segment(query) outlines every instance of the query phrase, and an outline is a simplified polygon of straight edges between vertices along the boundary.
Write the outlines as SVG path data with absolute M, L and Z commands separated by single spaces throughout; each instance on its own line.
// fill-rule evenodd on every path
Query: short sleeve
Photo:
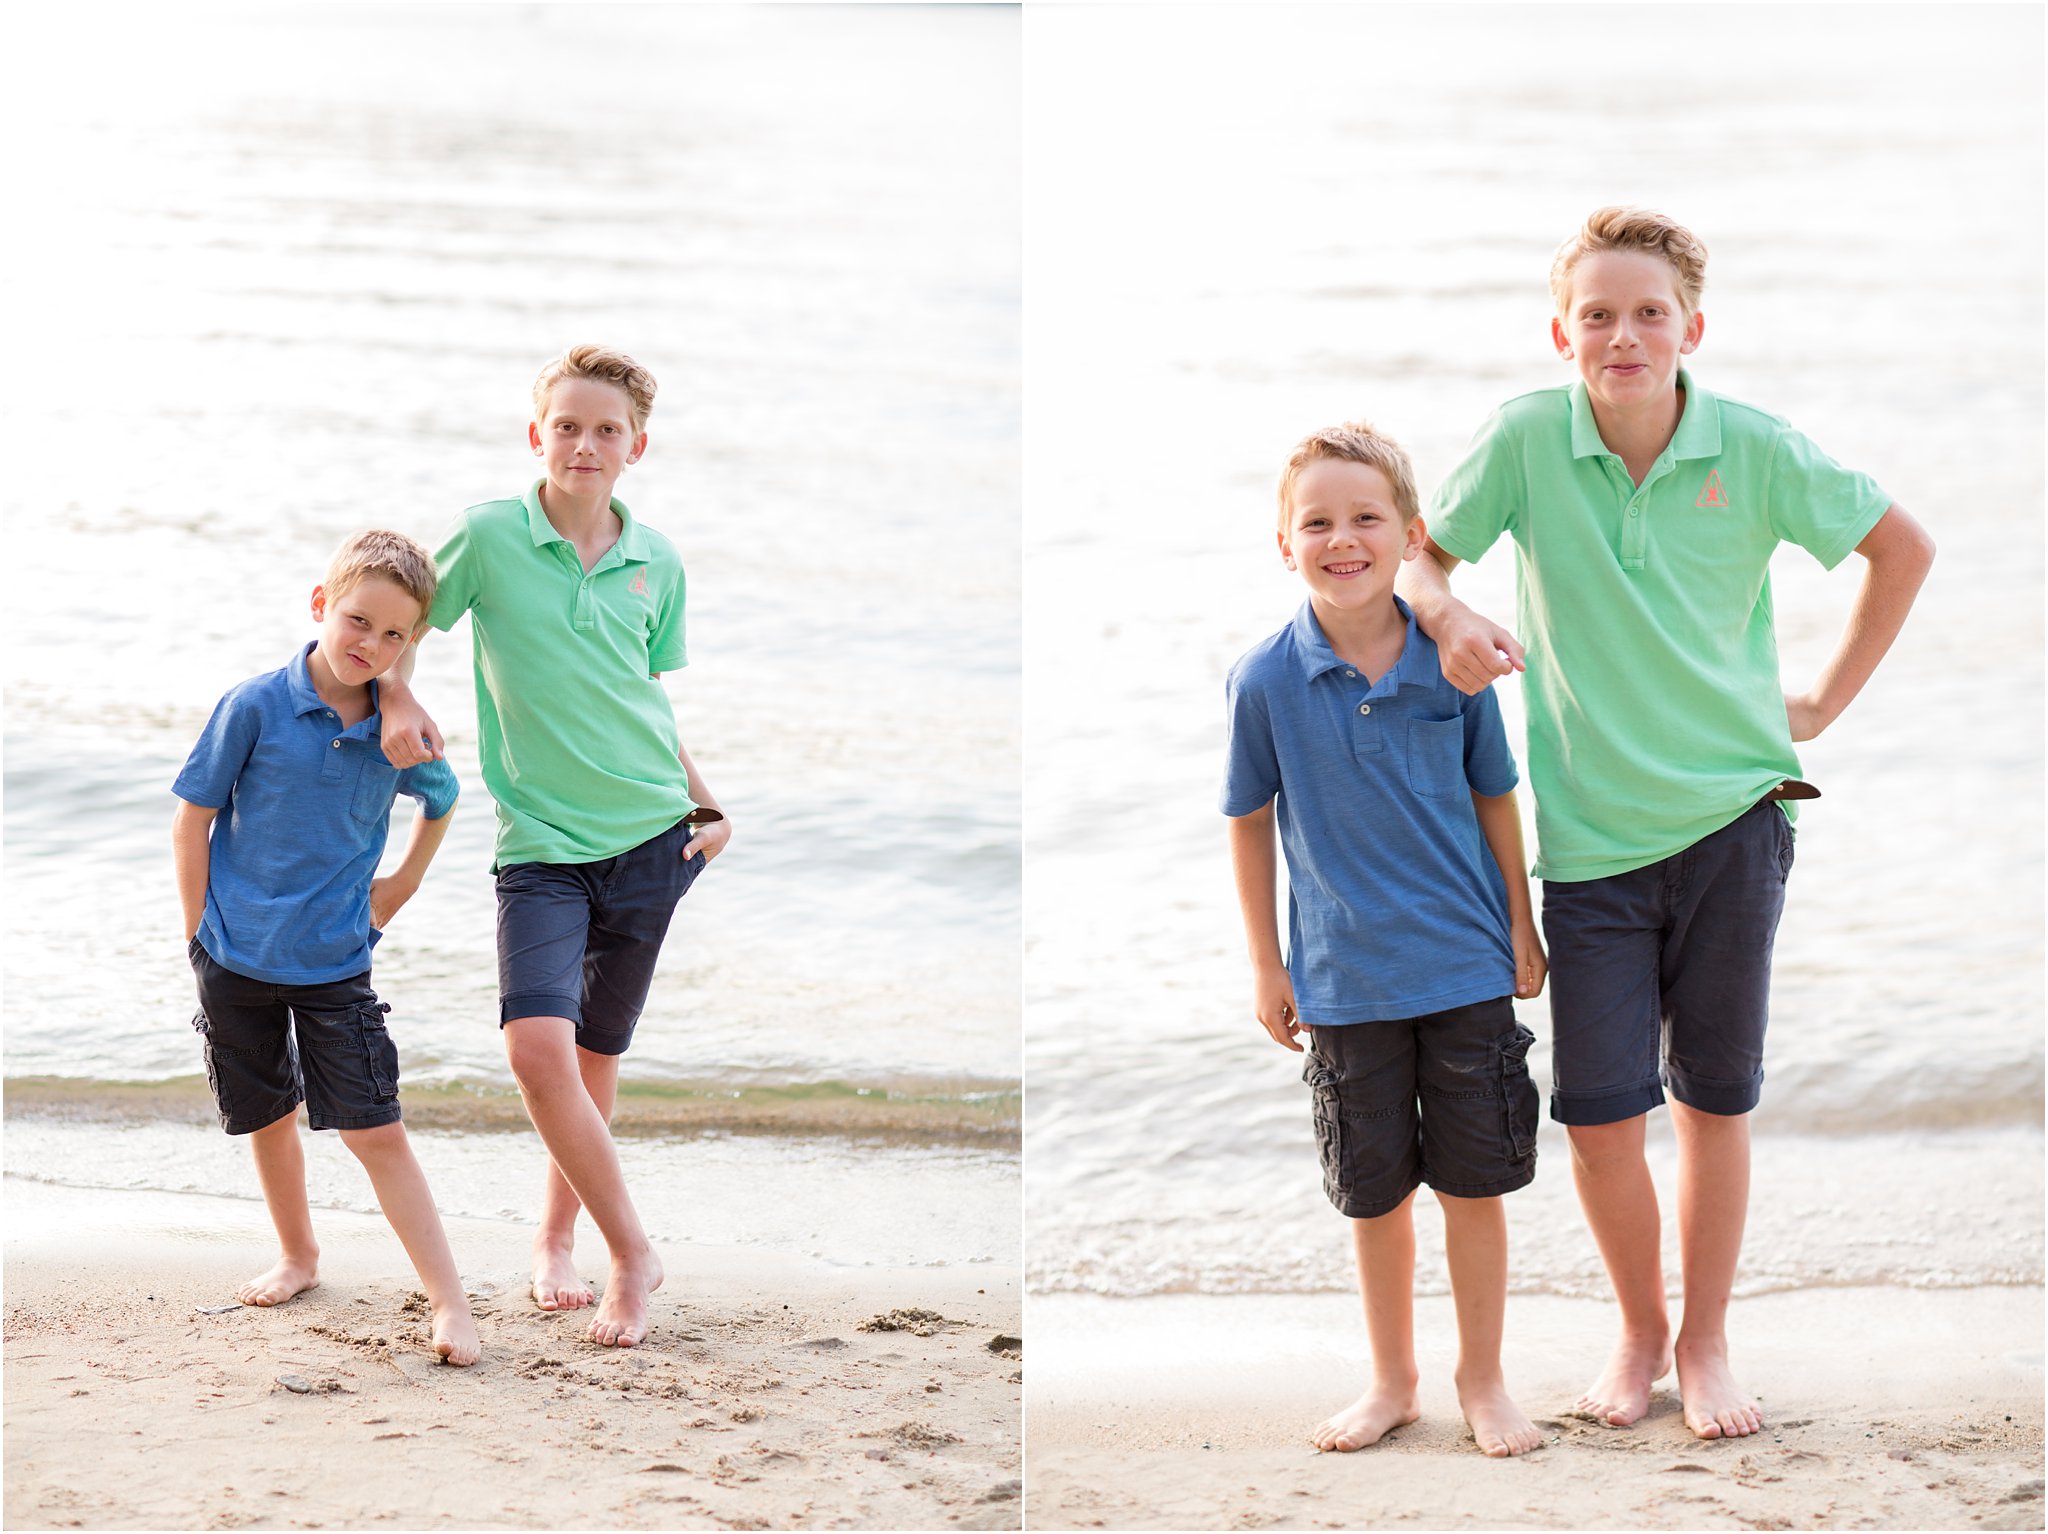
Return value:
M 1769 525 L 1777 538 L 1806 548 L 1826 568 L 1832 569 L 1856 547 L 1888 510 L 1891 498 L 1868 476 L 1839 466 L 1798 430 L 1782 427 L 1774 444 L 1767 490 Z
M 429 820 L 441 820 L 452 810 L 459 795 L 459 783 L 452 769 L 442 760 L 432 760 L 401 770 L 397 778 L 396 791 L 416 800 Z
M 221 699 L 171 788 L 176 796 L 199 807 L 219 809 L 224 808 L 261 734 L 261 711 L 255 700 L 239 688 Z
M 674 569 L 672 579 L 664 583 L 664 594 L 657 609 L 649 641 L 649 672 L 656 673 L 678 670 L 688 665 L 684 630 L 685 576 L 679 562 Z
M 465 512 L 458 520 L 450 535 L 435 552 L 438 584 L 428 623 L 438 631 L 447 631 L 475 604 L 481 584 L 481 553 L 471 531 L 469 514 Z
M 1280 790 L 1280 777 L 1269 712 L 1258 686 L 1234 670 L 1226 682 L 1227 761 L 1225 783 L 1221 798 L 1221 810 L 1226 816 L 1237 817 L 1249 814 L 1270 802 Z
M 1507 741 L 1495 686 L 1488 686 L 1475 695 L 1466 698 L 1463 707 L 1465 777 L 1472 790 L 1484 796 L 1493 797 L 1510 792 L 1519 782 L 1518 768 Z
M 1502 534 L 1517 526 L 1523 497 L 1523 477 L 1515 432 L 1504 411 L 1496 411 L 1481 427 L 1463 457 L 1437 489 L 1425 520 L 1429 537 L 1444 551 L 1465 562 L 1476 562 Z

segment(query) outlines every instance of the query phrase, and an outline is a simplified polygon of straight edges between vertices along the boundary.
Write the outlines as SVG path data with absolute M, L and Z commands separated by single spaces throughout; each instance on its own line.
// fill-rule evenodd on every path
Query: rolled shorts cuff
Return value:
M 265 1128 L 289 1114 L 295 1113 L 304 1099 L 301 1093 L 295 1091 L 288 1096 L 278 1099 L 270 1107 L 252 1112 L 222 1113 L 220 1117 L 223 1131 L 230 1136 L 244 1136 Z
M 1535 1178 L 1535 1157 L 1533 1152 L 1523 1169 L 1506 1177 L 1482 1184 L 1465 1184 L 1436 1180 L 1425 1172 L 1423 1180 L 1436 1194 L 1461 1198 L 1483 1198 L 1501 1196 L 1529 1186 Z
M 1554 1121 L 1565 1125 L 1594 1126 L 1620 1122 L 1645 1114 L 1666 1102 L 1663 1085 L 1655 1076 L 1645 1081 L 1627 1087 L 1598 1094 L 1576 1094 L 1552 1091 L 1549 1113 Z
M 312 1129 L 341 1131 L 376 1128 L 401 1121 L 401 1108 L 394 1102 L 388 1106 L 357 1115 L 314 1114 L 309 1108 L 309 1122 Z
M 1404 1184 L 1392 1184 L 1400 1190 L 1390 1194 L 1376 1192 L 1370 1197 L 1355 1190 L 1345 1191 L 1325 1184 L 1325 1193 L 1332 1205 L 1345 1217 L 1357 1219 L 1372 1219 L 1384 1216 L 1399 1208 L 1422 1183 L 1419 1173 L 1407 1179 Z
M 1688 1107 L 1701 1112 L 1721 1116 L 1741 1116 L 1754 1110 L 1759 1105 L 1764 1072 L 1760 1069 L 1747 1079 L 1734 1081 L 1712 1079 L 1688 1073 L 1675 1066 L 1669 1066 L 1666 1074 L 1671 1096 Z
M 530 992 L 501 997 L 500 1027 L 515 1019 L 530 1017 L 561 1017 L 577 1024 L 580 1034 L 582 1021 L 582 1000 L 580 996 L 563 993 Z
M 575 1041 L 576 1047 L 590 1053 L 606 1056 L 621 1056 L 627 1052 L 632 1042 L 633 1032 L 602 1032 L 579 1025 L 576 1030 Z

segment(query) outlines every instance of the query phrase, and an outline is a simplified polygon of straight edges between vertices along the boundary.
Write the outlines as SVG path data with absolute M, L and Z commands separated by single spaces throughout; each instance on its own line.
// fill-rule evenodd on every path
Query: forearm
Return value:
M 1932 564 L 1935 550 L 1931 537 L 1901 508 L 1893 505 L 1857 549 L 1869 562 L 1839 643 L 1807 696 L 1822 729 L 1841 715 L 1866 684 L 1898 636 Z
M 722 808 L 716 801 L 702 775 L 685 748 L 679 745 L 678 758 L 686 773 L 688 786 L 687 791 L 692 802 L 701 807 L 716 810 L 722 815 Z
M 1501 872 L 1506 889 L 1510 919 L 1517 924 L 1533 922 L 1533 909 L 1525 858 L 1521 821 L 1516 795 L 1512 789 L 1494 797 L 1472 792 L 1471 799 L 1484 838 Z
M 1272 971 L 1284 968 L 1279 937 L 1276 898 L 1278 864 L 1275 847 L 1273 806 L 1270 802 L 1256 811 L 1229 820 L 1229 846 L 1234 878 L 1246 936 L 1248 954 L 1255 971 Z
M 210 871 L 210 828 L 217 810 L 182 802 L 174 814 L 172 831 L 175 874 L 187 940 L 195 935 L 203 918 Z
M 417 890 L 448 832 L 454 812 L 453 805 L 438 819 L 430 819 L 422 812 L 414 816 L 402 860 L 389 876 L 411 890 Z
M 1415 559 L 1404 560 L 1396 574 L 1395 589 L 1415 614 L 1417 625 L 1427 635 L 1435 639 L 1444 619 L 1465 608 L 1451 592 L 1449 570 L 1457 562 L 1431 542 L 1426 542 L 1423 550 Z

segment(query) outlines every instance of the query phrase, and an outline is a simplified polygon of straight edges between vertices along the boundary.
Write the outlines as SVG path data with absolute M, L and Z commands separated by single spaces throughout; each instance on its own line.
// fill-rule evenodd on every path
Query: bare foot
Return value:
M 571 1248 L 536 1241 L 533 1254 L 533 1274 L 530 1292 L 538 1307 L 545 1311 L 578 1309 L 591 1305 L 595 1299 L 593 1291 L 577 1274 Z
M 1575 1403 L 1574 1411 L 1613 1426 L 1628 1426 L 1641 1419 L 1648 1411 L 1651 1386 L 1673 1368 L 1673 1357 L 1665 1336 L 1641 1336 L 1625 1332 L 1618 1341 L 1602 1375 Z
M 1762 1427 L 1761 1409 L 1735 1384 L 1727 1362 L 1725 1340 L 1704 1344 L 1681 1343 L 1676 1354 L 1684 1421 L 1700 1439 L 1748 1436 Z
M 647 1298 L 662 1285 L 665 1272 L 651 1245 L 644 1248 L 641 1256 L 629 1263 L 614 1259 L 605 1287 L 603 1298 L 586 1332 L 589 1339 L 605 1346 L 631 1347 L 644 1339 L 648 1331 Z
M 1508 1457 L 1523 1454 L 1542 1445 L 1541 1435 L 1508 1395 L 1503 1381 L 1496 1378 L 1489 1382 L 1469 1385 L 1460 1381 L 1457 1390 L 1462 1412 L 1481 1451 L 1491 1457 Z
M 246 1305 L 267 1307 L 284 1303 L 300 1293 L 318 1286 L 317 1254 L 307 1258 L 281 1257 L 271 1268 L 236 1289 L 237 1300 Z
M 466 1298 L 454 1305 L 433 1307 L 432 1337 L 435 1350 L 447 1364 L 464 1367 L 474 1364 L 480 1356 L 480 1344 Z
M 1412 1386 L 1387 1385 L 1375 1387 L 1320 1425 L 1311 1436 L 1312 1443 L 1322 1452 L 1350 1452 L 1372 1445 L 1393 1429 L 1414 1422 L 1419 1416 L 1419 1406 Z

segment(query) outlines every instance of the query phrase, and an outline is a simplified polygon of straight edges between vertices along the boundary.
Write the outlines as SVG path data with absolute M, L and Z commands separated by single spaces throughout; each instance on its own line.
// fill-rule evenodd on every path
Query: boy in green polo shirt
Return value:
M 531 1290 L 541 1309 L 578 1309 L 594 1301 L 572 1261 L 575 1218 L 587 1208 L 609 1246 L 610 1274 L 587 1335 L 603 1345 L 632 1346 L 646 1336 L 648 1299 L 664 1276 L 627 1191 L 609 1128 L 621 1060 L 646 1000 L 657 956 L 677 902 L 729 838 L 729 827 L 682 744 L 659 674 L 685 665 L 683 571 L 675 548 L 611 496 L 618 477 L 644 454 L 655 379 L 623 353 L 582 345 L 549 362 L 536 380 L 529 445 L 546 472 L 522 497 L 471 506 L 436 556 L 441 578 L 429 621 L 441 631 L 472 614 L 481 771 L 498 809 L 496 861 L 501 1022 L 511 1067 L 549 1156 Z M 384 747 L 396 766 L 440 754 L 441 737 L 414 701 L 387 688 Z
M 1854 699 L 1898 634 L 1934 554 L 1929 536 L 1867 477 L 1841 469 L 1781 419 L 1708 393 L 1679 365 L 1701 342 L 1705 246 L 1663 215 L 1613 206 L 1596 212 L 1555 257 L 1553 342 L 1579 381 L 1512 399 L 1489 420 L 1435 498 L 1427 553 L 1403 568 L 1402 593 L 1439 651 L 1445 676 L 1468 694 L 1523 668 L 1552 994 L 1554 1118 L 1567 1125 L 1578 1191 L 1623 1312 L 1619 1344 L 1577 1409 L 1618 1427 L 1647 1413 L 1652 1383 L 1676 1364 L 1686 1424 L 1702 1439 L 1754 1433 L 1762 1415 L 1728 1368 L 1725 1321 L 1747 1207 L 1750 1112 L 1759 1100 L 1771 949 L 1792 857 L 1789 799 L 1809 796 L 1792 744 L 1818 736 Z M 1868 568 L 1842 639 L 1811 690 L 1781 692 L 1767 564 L 1779 542 L 1799 543 L 1830 569 L 1854 550 Z M 1675 1339 L 1666 1316 L 1657 1200 L 1644 1155 L 1645 1120 L 1669 1086 L 1677 1146 L 1683 1310 Z M 1518 623 L 1527 643 L 1451 598 L 1447 576 L 1460 560 L 1477 560 L 1505 531 L 1517 544 Z

